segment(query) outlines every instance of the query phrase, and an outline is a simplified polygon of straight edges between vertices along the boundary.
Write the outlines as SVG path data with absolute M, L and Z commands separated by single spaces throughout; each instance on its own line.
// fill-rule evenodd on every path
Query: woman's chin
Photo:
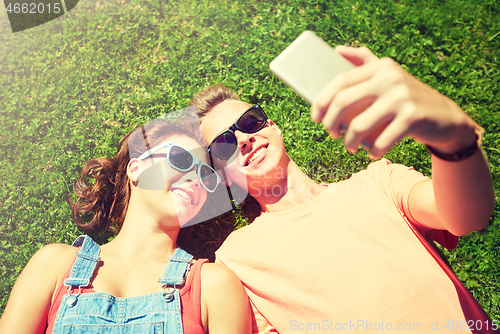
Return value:
M 182 227 L 189 221 L 194 217 L 193 211 L 195 211 L 195 209 L 191 207 L 191 208 L 185 207 L 187 206 L 177 205 L 177 202 L 175 206 L 176 208 L 177 216 L 179 223 L 180 227 Z
M 197 197 L 197 202 L 193 203 L 192 201 L 185 198 L 174 193 L 172 195 L 172 199 L 179 222 L 181 227 L 187 223 L 197 215 L 201 209 L 206 200 L 206 195 L 204 196 L 202 194 Z

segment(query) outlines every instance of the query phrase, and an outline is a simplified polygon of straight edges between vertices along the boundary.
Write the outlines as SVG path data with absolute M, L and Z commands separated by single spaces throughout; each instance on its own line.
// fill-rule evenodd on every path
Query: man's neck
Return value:
M 325 188 L 311 179 L 298 167 L 294 161 L 290 159 L 285 172 L 272 178 L 266 178 L 265 181 L 257 180 L 252 181 L 249 193 L 260 203 L 262 212 L 278 212 L 287 210 L 310 201 L 321 193 Z

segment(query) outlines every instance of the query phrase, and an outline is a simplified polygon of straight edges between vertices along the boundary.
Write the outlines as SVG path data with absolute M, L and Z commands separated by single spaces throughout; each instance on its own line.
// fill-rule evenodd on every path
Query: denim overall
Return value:
M 122 334 L 137 333 L 156 333 L 183 334 L 183 328 L 181 314 L 181 305 L 178 287 L 184 284 L 193 256 L 178 247 L 170 258 L 167 266 L 159 282 L 164 287 L 164 291 L 131 298 L 115 297 L 108 293 L 102 292 L 80 294 L 80 289 L 89 285 L 99 259 L 100 246 L 88 236 L 83 235 L 76 239 L 72 246 L 81 247 L 68 278 L 64 281 L 64 285 L 68 287 L 68 293 L 63 297 L 56 316 L 53 333 L 62 334 L 77 333 L 118 333 Z

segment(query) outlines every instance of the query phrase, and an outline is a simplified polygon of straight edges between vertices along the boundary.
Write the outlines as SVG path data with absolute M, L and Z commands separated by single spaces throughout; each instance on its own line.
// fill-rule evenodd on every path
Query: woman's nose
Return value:
M 196 172 L 197 168 L 197 165 L 195 165 L 192 170 L 191 170 L 187 172 L 183 175 L 182 180 L 191 184 L 192 184 L 197 187 L 199 186 L 201 181 L 199 177 Z

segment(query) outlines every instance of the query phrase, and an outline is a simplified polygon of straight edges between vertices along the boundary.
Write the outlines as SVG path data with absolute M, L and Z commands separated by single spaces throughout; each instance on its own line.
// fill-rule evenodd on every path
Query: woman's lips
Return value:
M 193 198 L 193 194 L 183 189 L 179 188 L 175 188 L 171 190 L 172 194 L 174 194 L 189 202 L 189 203 L 194 204 Z

